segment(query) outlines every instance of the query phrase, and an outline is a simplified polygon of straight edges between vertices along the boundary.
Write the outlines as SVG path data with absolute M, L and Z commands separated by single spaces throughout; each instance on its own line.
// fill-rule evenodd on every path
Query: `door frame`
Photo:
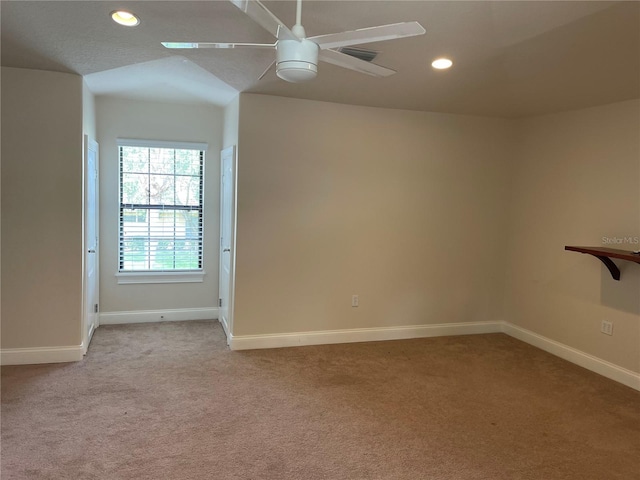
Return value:
M 238 175 L 237 170 L 238 166 L 237 147 L 233 145 L 222 150 L 220 154 L 220 229 L 219 256 L 219 293 L 218 297 L 220 298 L 220 287 L 222 279 L 223 266 L 223 250 L 228 246 L 223 246 L 222 229 L 222 219 L 223 221 L 222 209 L 226 207 L 230 208 L 230 221 L 231 221 L 229 249 L 230 249 L 228 302 L 226 324 L 222 319 L 222 315 L 219 313 L 219 320 L 222 325 L 227 337 L 227 344 L 231 345 L 233 334 L 234 311 L 235 301 L 235 276 L 236 254 L 237 212 L 237 181 Z M 224 159 L 229 156 L 231 157 L 232 165 L 232 190 L 230 202 L 225 203 L 224 198 Z
M 89 151 L 95 152 L 96 185 L 95 186 L 95 213 L 96 217 L 95 222 L 96 237 L 95 254 L 95 284 L 96 300 L 99 306 L 99 179 L 99 145 L 95 140 L 90 139 L 88 135 L 83 135 L 83 142 L 83 225 L 82 244 L 83 248 L 82 263 L 83 268 L 82 293 L 82 347 L 83 355 L 86 354 L 93 334 L 99 325 L 99 317 L 98 312 L 95 312 L 94 322 L 89 332 L 88 324 L 90 320 L 88 315 L 87 294 L 88 290 L 87 273 L 88 264 L 87 259 L 89 246 L 87 240 L 87 193 L 88 183 L 91 177 L 88 168 Z

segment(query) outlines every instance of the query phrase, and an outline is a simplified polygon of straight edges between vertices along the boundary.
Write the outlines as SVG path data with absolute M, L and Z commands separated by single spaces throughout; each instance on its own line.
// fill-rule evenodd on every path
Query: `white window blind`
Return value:
M 118 144 L 119 148 L 120 184 L 119 237 L 119 272 L 156 272 L 201 271 L 203 267 L 203 183 L 205 144 L 192 144 L 119 139 Z

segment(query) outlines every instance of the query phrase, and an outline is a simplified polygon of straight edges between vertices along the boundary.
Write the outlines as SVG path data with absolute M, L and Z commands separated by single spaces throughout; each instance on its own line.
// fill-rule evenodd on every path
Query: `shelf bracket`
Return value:
M 617 281 L 621 280 L 620 279 L 620 271 L 616 264 L 608 257 L 604 256 L 594 255 L 593 256 L 599 259 L 607 268 L 611 274 L 612 278 Z
M 600 247 L 565 246 L 565 250 L 588 254 L 597 258 L 606 266 L 614 280 L 619 281 L 620 279 L 620 271 L 616 264 L 612 260 L 612 258 L 624 260 L 640 264 L 640 251 L 630 251 Z

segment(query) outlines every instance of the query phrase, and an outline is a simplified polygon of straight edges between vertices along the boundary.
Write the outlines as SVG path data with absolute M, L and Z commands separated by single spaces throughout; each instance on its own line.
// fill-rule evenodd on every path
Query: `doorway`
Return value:
M 235 284 L 235 250 L 236 214 L 237 163 L 236 147 L 232 146 L 221 151 L 221 167 L 220 230 L 219 295 L 219 320 L 223 327 L 227 338 L 227 344 L 231 343 L 233 328 L 234 292 Z
M 84 242 L 83 315 L 82 344 L 83 354 L 86 354 L 93 334 L 98 325 L 99 297 L 99 283 L 98 230 L 99 226 L 98 217 L 98 178 L 99 158 L 98 143 L 84 135 Z

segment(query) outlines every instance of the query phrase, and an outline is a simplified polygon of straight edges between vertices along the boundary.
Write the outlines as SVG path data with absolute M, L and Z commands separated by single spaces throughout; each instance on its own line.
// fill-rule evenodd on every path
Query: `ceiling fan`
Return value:
M 241 43 L 161 42 L 164 47 L 172 49 L 227 48 L 263 48 L 276 50 L 276 59 L 259 78 L 263 78 L 275 63 L 277 76 L 286 81 L 295 83 L 311 80 L 317 75 L 318 60 L 377 77 L 385 77 L 397 73 L 393 70 L 380 66 L 341 52 L 335 49 L 349 46 L 413 36 L 425 34 L 425 29 L 417 22 L 408 22 L 385 25 L 332 34 L 322 35 L 307 38 L 305 30 L 301 23 L 302 0 L 297 0 L 296 24 L 290 29 L 258 0 L 229 0 L 253 20 L 272 34 L 277 40 L 272 44 Z

